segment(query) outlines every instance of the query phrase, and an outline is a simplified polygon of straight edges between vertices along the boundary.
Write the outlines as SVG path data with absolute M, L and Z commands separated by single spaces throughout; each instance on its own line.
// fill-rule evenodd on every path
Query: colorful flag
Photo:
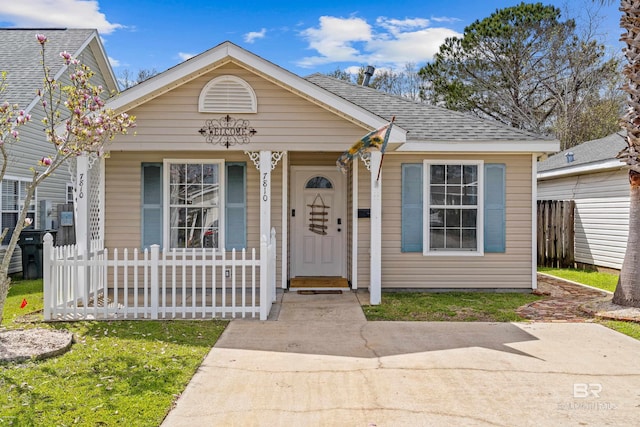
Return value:
M 24 297 L 20 306 L 21 310 L 22 309 L 28 304 L 26 299 Z
M 347 172 L 349 163 L 357 156 L 362 156 L 363 153 L 375 150 L 378 150 L 384 154 L 388 141 L 395 116 L 388 124 L 367 134 L 358 141 L 348 150 L 341 155 L 336 162 L 337 167 L 344 173 Z

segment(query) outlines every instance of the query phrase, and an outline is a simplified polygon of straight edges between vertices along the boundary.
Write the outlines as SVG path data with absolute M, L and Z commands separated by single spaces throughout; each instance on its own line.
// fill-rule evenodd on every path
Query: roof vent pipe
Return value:
M 574 161 L 574 153 L 572 152 L 567 152 L 565 155 L 567 163 L 570 163 Z
M 362 85 L 364 86 L 368 86 L 371 78 L 374 74 L 375 70 L 375 67 L 368 65 L 365 70 L 364 73 L 364 77 L 365 75 Z

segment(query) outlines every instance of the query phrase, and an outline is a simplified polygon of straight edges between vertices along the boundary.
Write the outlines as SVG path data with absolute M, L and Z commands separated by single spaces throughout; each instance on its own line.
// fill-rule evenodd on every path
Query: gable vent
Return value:
M 242 79 L 235 76 L 226 75 L 215 78 L 206 84 L 200 94 L 199 101 L 199 112 L 222 113 L 257 113 L 257 101 L 255 93 L 250 85 Z

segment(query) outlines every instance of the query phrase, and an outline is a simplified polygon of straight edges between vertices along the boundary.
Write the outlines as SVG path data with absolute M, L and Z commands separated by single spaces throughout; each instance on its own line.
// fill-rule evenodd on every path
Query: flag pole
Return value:
M 395 120 L 395 116 L 392 116 L 390 123 L 390 125 L 385 136 L 385 140 L 382 147 L 386 146 L 387 141 L 393 124 Z M 384 152 L 383 150 L 381 157 L 379 168 L 376 181 L 379 181 L 380 175 L 381 173 L 382 163 L 384 159 Z

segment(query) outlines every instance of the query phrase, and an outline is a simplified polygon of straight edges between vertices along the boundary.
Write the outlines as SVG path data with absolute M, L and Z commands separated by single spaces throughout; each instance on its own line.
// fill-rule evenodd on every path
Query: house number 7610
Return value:
M 81 173 L 78 182 L 78 198 L 83 198 L 84 196 L 84 173 Z
M 263 189 L 263 193 L 262 200 L 266 202 L 267 200 L 268 202 L 268 185 L 269 185 L 267 177 L 267 173 L 263 173 L 262 185 Z

